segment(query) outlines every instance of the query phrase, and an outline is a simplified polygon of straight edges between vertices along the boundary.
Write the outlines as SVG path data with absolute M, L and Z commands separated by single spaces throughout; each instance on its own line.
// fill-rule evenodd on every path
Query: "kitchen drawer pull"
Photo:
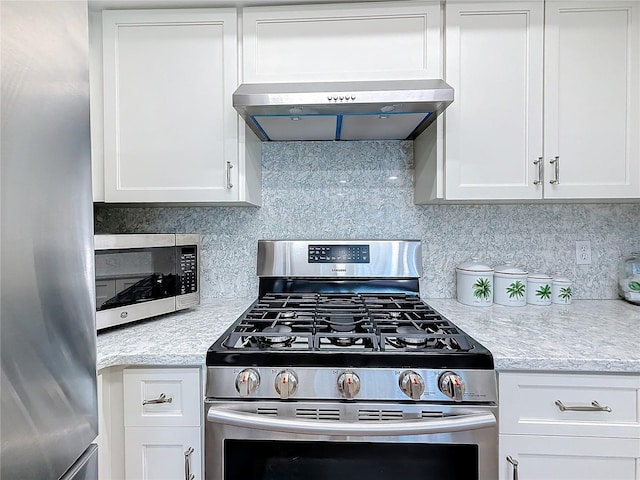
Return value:
M 555 403 L 558 407 L 561 412 L 568 411 L 598 412 L 610 412 L 613 410 L 608 406 L 602 406 L 595 400 L 591 402 L 591 405 L 575 406 L 568 406 L 563 404 L 560 400 L 556 400 Z
M 226 178 L 227 182 L 226 188 L 228 189 L 232 189 L 233 185 L 231 181 L 231 170 L 234 166 L 230 162 L 226 162 L 227 167 L 226 170 Z
M 553 160 L 550 160 L 550 164 L 554 164 L 554 170 L 555 178 L 552 180 L 550 180 L 550 184 L 557 185 L 559 184 L 559 156 L 555 156 Z
M 191 456 L 194 451 L 194 447 L 189 447 L 187 451 L 184 452 L 185 462 L 185 480 L 194 480 L 195 478 L 195 474 L 191 473 Z
M 538 160 L 534 161 L 533 164 L 538 166 L 537 179 L 532 183 L 535 185 L 539 185 L 542 183 L 543 173 L 543 157 L 538 157 Z
M 172 403 L 173 398 L 172 397 L 168 397 L 163 393 L 161 393 L 159 397 L 157 399 L 147 400 L 143 400 L 142 405 L 156 404 L 171 403 Z
M 515 459 L 510 456 L 507 456 L 506 459 L 513 467 L 513 475 L 512 480 L 518 480 L 518 468 L 519 462 Z

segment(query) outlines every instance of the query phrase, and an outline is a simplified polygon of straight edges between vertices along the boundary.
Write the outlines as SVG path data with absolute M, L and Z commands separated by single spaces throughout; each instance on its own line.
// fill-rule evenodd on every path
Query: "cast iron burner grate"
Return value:
M 252 308 L 242 317 L 223 343 L 224 348 L 232 350 L 304 351 L 405 351 L 409 352 L 432 351 L 465 352 L 473 349 L 473 345 L 464 333 L 422 301 L 417 295 L 402 294 L 392 295 L 341 293 L 337 294 L 287 294 L 269 293 L 260 298 Z

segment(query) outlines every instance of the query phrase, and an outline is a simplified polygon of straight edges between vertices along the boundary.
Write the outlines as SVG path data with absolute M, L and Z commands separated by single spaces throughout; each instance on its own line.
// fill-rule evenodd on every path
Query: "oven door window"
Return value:
M 155 247 L 149 248 L 95 251 L 96 280 L 96 306 L 98 311 L 174 296 L 178 289 L 178 279 L 176 275 L 176 247 Z
M 225 440 L 225 480 L 352 480 L 356 479 L 383 480 L 473 480 L 478 480 L 478 445 L 461 444 L 360 443 L 342 442 L 310 442 Z

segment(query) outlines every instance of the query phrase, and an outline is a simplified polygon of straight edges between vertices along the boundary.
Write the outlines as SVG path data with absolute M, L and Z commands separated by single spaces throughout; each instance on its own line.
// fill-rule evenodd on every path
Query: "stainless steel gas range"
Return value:
M 417 241 L 346 240 L 342 241 L 259 241 L 258 250 L 259 297 L 207 352 L 207 378 L 205 408 L 205 471 L 207 480 L 350 480 L 360 478 L 387 480 L 400 476 L 405 480 L 432 479 L 496 480 L 498 476 L 497 388 L 492 353 L 418 298 L 421 269 L 421 244 Z

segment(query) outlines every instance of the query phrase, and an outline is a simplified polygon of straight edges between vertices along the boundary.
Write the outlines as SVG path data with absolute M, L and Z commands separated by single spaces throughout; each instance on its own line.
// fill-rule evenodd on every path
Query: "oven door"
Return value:
M 497 407 L 493 405 L 481 406 L 310 402 L 226 402 L 206 401 L 205 406 L 206 426 L 205 448 L 206 480 L 352 480 L 356 478 L 371 480 L 391 480 L 399 477 L 405 480 L 496 480 L 498 475 L 498 450 Z

